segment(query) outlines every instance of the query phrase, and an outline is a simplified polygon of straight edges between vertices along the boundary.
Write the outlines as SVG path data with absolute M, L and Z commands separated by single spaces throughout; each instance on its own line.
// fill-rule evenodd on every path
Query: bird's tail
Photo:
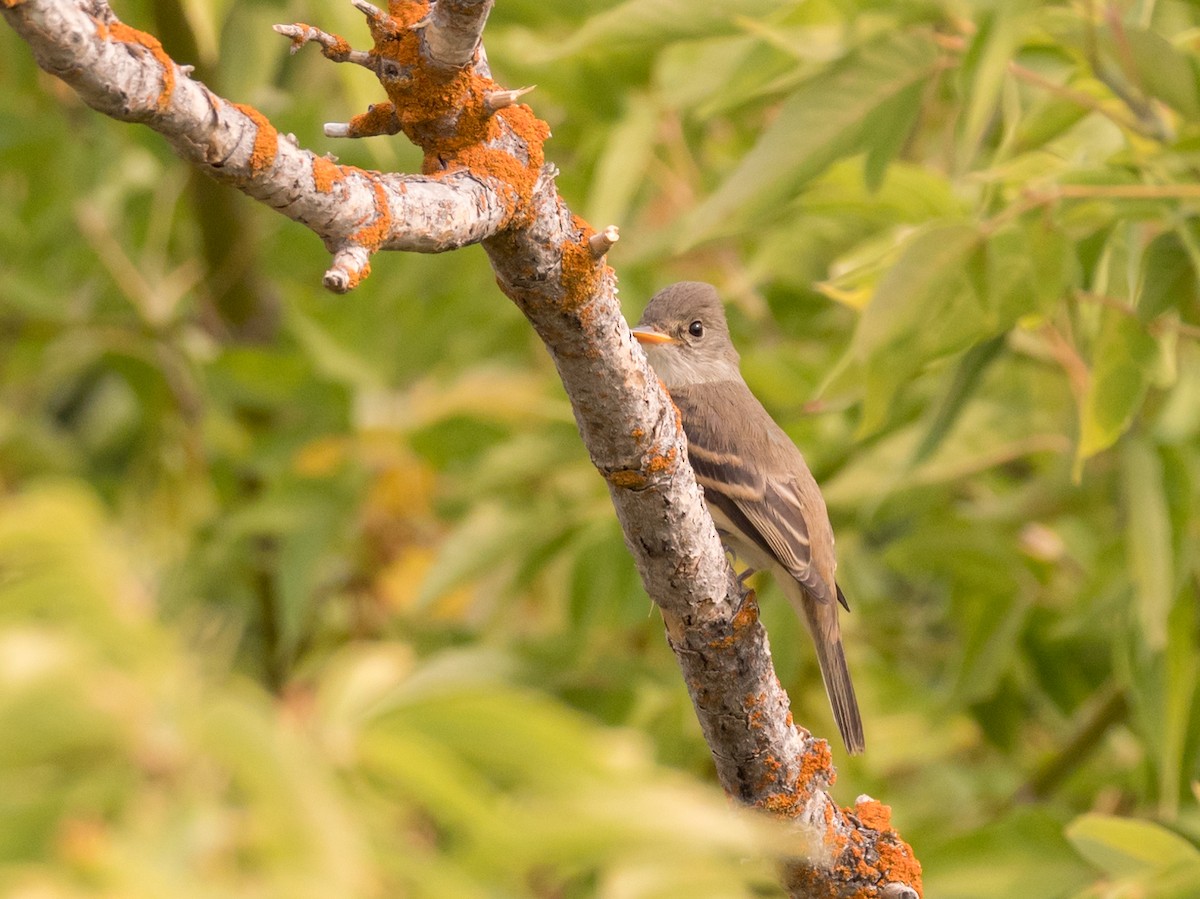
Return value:
M 823 601 L 812 598 L 795 578 L 780 579 L 784 593 L 806 625 L 812 638 L 823 680 L 835 719 L 847 751 L 853 755 L 863 753 L 865 746 L 862 721 L 843 649 L 838 618 L 838 605 L 828 594 Z
M 865 744 L 862 721 L 846 661 L 840 636 L 833 640 L 823 639 L 814 633 L 814 642 L 821 672 L 834 717 L 847 750 L 852 756 L 864 752 Z

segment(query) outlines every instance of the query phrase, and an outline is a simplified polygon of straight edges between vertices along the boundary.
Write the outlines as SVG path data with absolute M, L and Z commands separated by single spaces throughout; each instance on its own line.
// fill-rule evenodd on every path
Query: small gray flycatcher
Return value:
M 732 343 L 723 307 L 714 286 L 700 282 L 681 282 L 664 288 L 652 298 L 633 333 L 681 414 L 691 464 L 724 546 L 752 568 L 769 570 L 809 630 L 837 725 L 848 752 L 856 755 L 864 750 L 863 728 L 842 645 L 837 603 L 850 609 L 835 579 L 834 537 L 825 502 L 801 453 L 751 392 L 740 374 L 739 356 Z

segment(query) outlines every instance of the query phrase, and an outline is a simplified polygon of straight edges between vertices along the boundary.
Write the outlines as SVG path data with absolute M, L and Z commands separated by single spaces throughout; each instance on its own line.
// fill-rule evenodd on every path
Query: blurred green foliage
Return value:
M 727 816 L 687 698 L 550 364 L 518 312 L 499 294 L 477 247 L 447 258 L 386 255 L 355 294 L 336 299 L 318 288 L 327 255 L 309 233 L 230 191 L 219 207 L 152 132 L 100 118 L 36 68 L 13 32 L 0 36 L 0 598 L 0 891 L 12 896 L 771 895 L 773 832 Z M 569 203 L 596 225 L 620 224 L 623 239 L 611 254 L 632 318 L 655 288 L 683 276 L 721 286 L 750 384 L 805 451 L 830 500 L 851 614 L 846 642 L 868 728 L 868 754 L 840 762 L 843 802 L 864 791 L 890 804 L 937 897 L 1188 897 L 1200 894 L 1197 547 L 1200 488 L 1200 57 L 1200 7 L 1178 0 L 1086 4 L 976 1 L 711 3 L 649 0 L 584 4 L 500 0 L 487 30 L 488 57 L 502 83 L 540 85 L 530 99 L 555 132 L 548 150 Z M 347 5 L 137 0 L 115 10 L 236 101 L 253 103 L 307 146 L 361 166 L 413 170 L 417 154 L 395 141 L 332 142 L 318 123 L 346 119 L 381 97 L 368 72 L 288 50 L 270 24 L 301 19 L 366 42 L 362 18 Z M 765 582 L 764 615 L 797 718 L 820 734 L 832 730 L 819 680 L 798 624 Z

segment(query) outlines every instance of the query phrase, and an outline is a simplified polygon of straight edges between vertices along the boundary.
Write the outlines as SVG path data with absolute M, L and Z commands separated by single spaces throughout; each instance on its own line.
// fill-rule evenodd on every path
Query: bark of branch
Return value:
M 483 31 L 488 16 L 494 4 L 494 0 L 440 0 L 431 10 L 425 32 L 425 44 L 429 59 L 435 66 L 452 69 L 461 68 L 471 63 L 480 44 Z
M 261 113 L 220 99 L 168 58 L 154 38 L 120 23 L 102 0 L 0 0 L 6 20 L 28 42 L 39 65 L 74 87 L 88 104 L 110 116 L 154 127 L 187 161 L 313 229 L 335 254 L 325 282 L 332 290 L 350 290 L 369 270 L 369 256 L 379 248 L 434 252 L 482 242 L 504 292 L 517 303 L 545 343 L 556 365 L 593 463 L 605 478 L 629 547 L 650 597 L 658 604 L 724 789 L 739 800 L 804 824 L 804 843 L 784 872 L 792 896 L 918 897 L 921 868 L 891 826 L 887 807 L 862 796 L 853 808 L 839 809 L 827 791 L 835 777 L 827 743 L 792 722 L 787 696 L 777 680 L 754 598 L 745 596 L 731 571 L 691 470 L 676 410 L 633 339 L 615 297 L 615 277 L 603 257 L 616 238 L 615 228 L 598 234 L 568 210 L 554 187 L 554 168 L 543 164 L 541 144 L 548 132 L 525 105 L 487 101 L 500 90 L 487 73 L 479 37 L 493 0 L 441 0 L 431 10 L 424 0 L 394 3 L 388 14 L 357 0 L 377 45 L 373 51 L 352 51 L 344 40 L 304 25 L 280 28 L 297 46 L 315 40 L 329 59 L 366 65 L 377 73 L 389 99 L 348 123 L 347 134 L 404 133 L 425 150 L 424 176 L 385 175 L 336 165 L 280 138 Z
M 508 210 L 497 185 L 466 170 L 443 176 L 384 174 L 341 165 L 300 148 L 292 137 L 280 135 L 256 109 L 223 100 L 166 55 L 157 39 L 120 22 L 104 2 L 18 3 L 5 10 L 6 19 L 30 46 L 40 67 L 72 86 L 87 105 L 113 118 L 145 124 L 163 135 L 178 155 L 217 180 L 230 185 L 313 230 L 337 256 L 325 282 L 332 289 L 350 289 L 367 273 L 369 256 L 379 249 L 440 252 L 477 242 L 503 228 Z

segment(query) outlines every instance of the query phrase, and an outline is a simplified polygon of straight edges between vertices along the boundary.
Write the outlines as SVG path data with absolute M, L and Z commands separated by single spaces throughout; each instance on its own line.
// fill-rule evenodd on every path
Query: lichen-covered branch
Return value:
M 462 68 L 473 62 L 489 14 L 494 4 L 494 0 L 441 0 L 432 7 L 424 34 L 429 61 L 436 67 L 452 69 Z
M 678 416 L 623 319 L 606 255 L 619 236 L 612 226 L 597 232 L 565 207 L 541 150 L 549 130 L 518 97 L 492 80 L 478 39 L 493 0 L 392 0 L 387 12 L 358 0 L 375 46 L 355 51 L 345 39 L 301 23 L 279 27 L 296 49 L 314 41 L 328 59 L 363 65 L 377 74 L 388 99 L 343 124 L 326 127 L 346 137 L 403 133 L 425 152 L 421 175 L 388 175 L 335 165 L 281 137 L 259 112 L 217 97 L 168 57 L 154 38 L 120 23 L 102 0 L 0 0 L 6 20 L 28 42 L 39 64 L 74 87 L 88 104 L 112 117 L 146 124 L 162 134 L 184 159 L 313 229 L 334 255 L 324 283 L 335 291 L 349 290 L 368 273 L 371 255 L 382 248 L 432 252 L 481 242 L 503 290 L 527 316 L 555 362 L 592 461 L 606 480 L 627 541 L 648 593 L 657 603 L 725 791 L 739 800 L 804 825 L 784 877 L 793 896 L 902 898 L 920 895 L 920 870 L 909 848 L 891 827 L 887 807 L 862 796 L 853 808 L 839 809 L 827 792 L 835 777 L 827 744 L 793 722 L 786 694 L 777 680 L 754 598 L 745 596 L 728 564 L 690 467 Z
M 220 181 L 237 188 L 314 231 L 336 256 L 325 282 L 332 289 L 350 289 L 369 272 L 369 256 L 380 249 L 439 252 L 478 242 L 503 228 L 512 206 L 504 200 L 502 189 L 466 169 L 425 175 L 384 174 L 342 165 L 300 148 L 293 137 L 281 135 L 257 109 L 225 100 L 191 77 L 189 69 L 171 60 L 155 37 L 122 23 L 103 2 L 22 2 L 2 0 L 7 22 L 28 42 L 39 65 L 74 88 L 87 105 L 116 119 L 143 123 L 162 134 L 181 157 Z

